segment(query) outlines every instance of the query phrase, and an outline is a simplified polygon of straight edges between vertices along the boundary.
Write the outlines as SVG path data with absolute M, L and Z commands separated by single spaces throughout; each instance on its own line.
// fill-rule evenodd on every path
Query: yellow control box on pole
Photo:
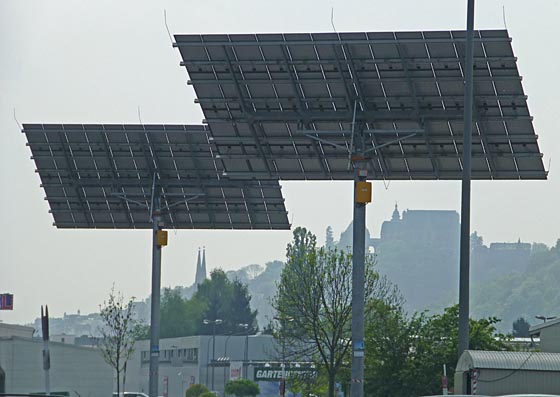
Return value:
M 370 203 L 372 200 L 372 186 L 371 182 L 365 182 L 359 181 L 357 182 L 356 183 L 356 202 L 359 203 Z
M 168 232 L 165 230 L 159 230 L 155 233 L 157 233 L 156 237 L 157 245 L 161 247 L 163 246 L 167 246 L 168 242 Z

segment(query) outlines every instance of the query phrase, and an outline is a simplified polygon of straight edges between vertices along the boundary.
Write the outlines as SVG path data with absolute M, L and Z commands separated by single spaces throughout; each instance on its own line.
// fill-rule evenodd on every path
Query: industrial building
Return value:
M 529 333 L 532 339 L 536 338 L 540 338 L 540 346 L 541 350 L 547 352 L 560 353 L 560 318 L 556 318 L 551 321 L 547 321 L 543 323 L 530 327 Z
M 89 396 L 110 396 L 112 391 L 113 375 L 111 367 L 105 363 L 98 350 L 65 343 L 51 342 L 49 346 L 51 360 L 50 381 L 52 392 L 65 392 L 72 395 Z M 40 338 L 32 338 L 33 328 L 4 324 L 0 324 L 0 393 L 39 393 L 45 391 L 45 379 L 42 354 L 43 342 Z
M 185 391 L 191 384 L 200 383 L 205 385 L 211 390 L 216 391 L 223 397 L 225 384 L 228 380 L 242 377 L 257 381 L 261 387 L 261 397 L 278 396 L 278 379 L 256 379 L 255 374 L 264 367 L 272 369 L 280 367 L 282 356 L 271 335 L 216 335 L 215 338 L 211 335 L 185 337 L 162 339 L 160 343 L 159 376 L 159 388 L 158 395 L 163 396 L 176 397 L 184 396 Z M 148 382 L 149 360 L 149 341 L 145 340 L 137 343 L 134 354 L 128 364 L 127 381 L 127 390 L 147 393 L 149 386 Z M 306 370 L 305 366 L 297 364 L 298 368 L 295 372 Z
M 560 354 L 543 352 L 484 351 L 478 351 L 468 350 L 463 353 L 458 362 L 455 374 L 455 394 L 475 394 L 492 396 L 527 393 L 560 394 Z

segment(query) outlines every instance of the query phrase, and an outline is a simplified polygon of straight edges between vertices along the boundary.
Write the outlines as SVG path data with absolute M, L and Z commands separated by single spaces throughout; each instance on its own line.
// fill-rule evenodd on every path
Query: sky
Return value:
M 27 323 L 39 316 L 41 304 L 48 304 L 52 315 L 96 312 L 113 285 L 127 297 L 146 298 L 150 293 L 151 239 L 150 231 L 60 230 L 54 228 L 31 154 L 17 123 L 139 123 L 139 115 L 143 123 L 201 123 L 202 116 L 184 68 L 179 67 L 180 55 L 171 43 L 164 21 L 164 9 L 170 33 L 332 32 L 331 14 L 337 31 L 452 30 L 466 27 L 466 1 L 450 0 L 411 1 L 313 0 L 256 1 L 252 0 L 161 1 L 147 0 L 60 0 L 56 1 L 0 0 L 0 291 L 15 294 L 15 311 L 0 313 L 0 322 Z M 471 226 L 487 241 L 522 241 L 554 244 L 560 237 L 558 207 L 560 184 L 558 177 L 560 137 L 556 129 L 560 122 L 559 72 L 560 58 L 558 51 L 560 0 L 484 0 L 476 3 L 475 29 L 509 29 L 524 86 L 546 168 L 550 170 L 548 181 L 473 181 Z M 283 259 L 291 231 L 170 231 L 169 244 L 163 251 L 162 287 L 193 284 L 198 247 L 206 247 L 208 268 L 237 269 L 245 265 Z M 312 230 L 323 244 L 326 226 L 331 225 L 336 237 L 347 227 L 352 215 L 352 182 L 283 182 L 282 187 L 291 223 Z M 396 202 L 400 209 L 429 209 L 460 210 L 460 181 L 373 183 L 373 202 L 367 208 L 367 228 L 377 237 L 382 221 L 389 219 Z

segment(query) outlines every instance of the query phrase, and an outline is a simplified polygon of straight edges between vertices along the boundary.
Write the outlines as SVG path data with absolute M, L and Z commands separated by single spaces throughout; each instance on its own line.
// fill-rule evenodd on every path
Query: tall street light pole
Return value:
M 474 25 L 474 0 L 468 0 L 467 11 L 467 20 L 465 65 L 464 118 L 463 141 L 463 167 L 461 213 L 460 259 L 459 290 L 459 319 L 458 342 L 458 356 L 460 357 L 463 352 L 469 348 L 469 309 L 470 267 L 470 218 L 471 196 L 471 170 L 472 144 L 473 88 L 473 47 Z
M 216 325 L 222 324 L 223 320 L 221 319 L 216 319 L 212 320 L 204 319 L 203 322 L 206 325 L 212 324 L 212 369 L 211 384 L 211 388 L 213 392 L 214 390 L 214 371 L 215 351 L 215 343 L 216 329 Z
M 245 346 L 243 364 L 243 369 L 242 374 L 243 379 L 248 379 L 247 373 L 248 371 L 248 344 L 249 328 L 249 324 L 245 323 L 241 323 L 237 325 L 239 326 L 239 327 L 244 329 L 245 331 Z
M 282 354 L 282 372 L 280 386 L 280 396 L 283 397 L 285 396 L 286 384 L 286 374 L 285 369 L 286 365 L 285 350 L 285 340 L 284 333 L 283 329 L 286 323 L 293 322 L 294 318 L 287 316 L 283 316 L 281 317 L 275 317 L 273 318 L 279 322 L 281 328 L 280 333 L 280 338 Z

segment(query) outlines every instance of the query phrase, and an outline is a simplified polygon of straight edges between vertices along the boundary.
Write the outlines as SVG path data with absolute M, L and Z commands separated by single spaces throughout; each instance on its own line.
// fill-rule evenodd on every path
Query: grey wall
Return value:
M 51 361 L 50 377 L 51 381 L 51 391 L 62 391 L 77 392 L 83 397 L 110 396 L 112 391 L 113 375 L 111 368 L 104 362 L 99 352 L 94 349 L 56 343 L 50 343 Z M 0 339 L 0 365 L 6 373 L 6 393 L 24 393 L 44 391 L 44 372 L 42 366 L 42 350 L 43 346 L 41 340 L 18 338 Z
M 510 394 L 534 393 L 551 394 L 560 394 L 560 373 L 548 371 L 507 370 L 485 369 L 480 369 L 478 380 L 477 394 L 481 395 L 496 396 Z M 466 393 L 466 386 L 463 382 L 462 372 L 455 375 L 455 394 Z

